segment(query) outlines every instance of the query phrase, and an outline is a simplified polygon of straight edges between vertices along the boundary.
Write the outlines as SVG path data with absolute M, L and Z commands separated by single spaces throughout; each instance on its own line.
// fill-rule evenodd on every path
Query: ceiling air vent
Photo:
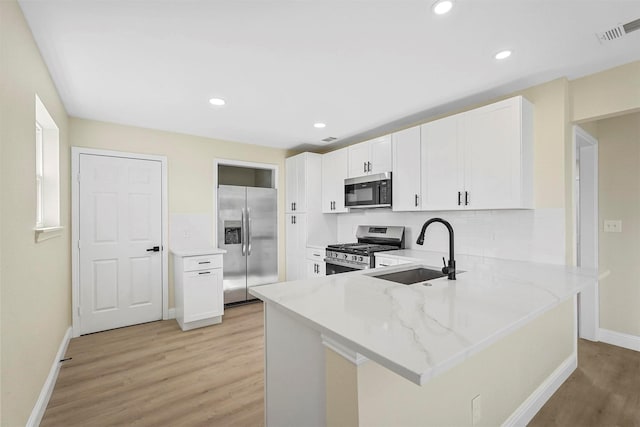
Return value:
M 337 140 L 337 138 L 335 137 L 328 137 L 321 140 L 324 142 L 329 143 Z
M 615 27 L 600 33 L 597 33 L 598 40 L 602 43 L 619 39 L 623 37 L 633 31 L 640 29 L 640 19 L 635 20 L 624 24 L 620 24 Z
M 623 25 L 624 30 L 627 34 L 629 33 L 640 29 L 640 19 L 636 19 L 636 20 L 630 22 Z

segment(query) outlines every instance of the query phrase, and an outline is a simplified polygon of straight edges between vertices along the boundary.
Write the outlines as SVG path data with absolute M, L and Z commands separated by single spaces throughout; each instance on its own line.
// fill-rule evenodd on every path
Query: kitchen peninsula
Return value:
M 512 425 L 527 422 L 576 367 L 576 293 L 596 283 L 596 272 L 571 267 L 462 256 L 458 260 L 458 280 L 437 279 L 424 283 L 404 285 L 373 277 L 381 272 L 391 272 L 427 265 L 436 266 L 443 254 L 424 251 L 410 251 L 419 263 L 401 265 L 256 287 L 250 292 L 265 302 L 266 426 L 299 425 Z

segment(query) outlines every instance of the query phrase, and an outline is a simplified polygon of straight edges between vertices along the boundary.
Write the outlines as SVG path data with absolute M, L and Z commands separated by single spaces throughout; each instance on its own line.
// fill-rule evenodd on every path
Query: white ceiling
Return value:
M 479 101 L 563 76 L 572 78 L 640 59 L 640 30 L 618 40 L 601 44 L 594 33 L 640 18 L 640 0 L 457 0 L 453 12 L 442 17 L 431 13 L 432 1 L 389 0 L 20 0 L 21 6 L 70 116 L 291 149 L 334 135 L 339 142 L 354 141 L 461 105 L 472 100 Z M 501 49 L 514 50 L 511 58 L 498 63 L 492 56 Z M 212 107 L 207 101 L 214 96 L 228 100 L 225 107 Z M 328 124 L 323 130 L 312 127 L 318 121 Z

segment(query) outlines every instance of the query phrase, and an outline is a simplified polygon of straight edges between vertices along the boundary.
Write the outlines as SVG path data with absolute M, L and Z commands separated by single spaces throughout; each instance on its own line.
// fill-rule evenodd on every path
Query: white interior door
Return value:
M 80 333 L 83 334 L 162 319 L 162 256 L 160 251 L 154 251 L 154 246 L 162 250 L 162 169 L 159 161 L 86 154 L 81 154 L 79 160 L 79 259 Z

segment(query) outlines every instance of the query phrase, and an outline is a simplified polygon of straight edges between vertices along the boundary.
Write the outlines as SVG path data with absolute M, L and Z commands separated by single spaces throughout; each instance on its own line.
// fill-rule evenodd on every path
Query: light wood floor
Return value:
M 57 383 L 41 426 L 260 426 L 264 424 L 263 401 L 263 356 L 264 352 L 262 303 L 226 309 L 223 324 L 182 333 L 175 320 L 150 323 L 81 337 L 72 340 L 66 356 L 73 358 L 63 363 Z M 553 396 L 530 423 L 529 427 L 568 426 L 592 427 L 625 426 L 640 426 L 640 353 L 604 344 L 580 340 L 579 345 L 579 367 Z
M 238 426 L 260 426 L 264 424 L 263 394 L 264 382 L 263 377 L 264 351 L 262 302 L 225 309 L 224 322 L 219 325 L 182 332 L 175 320 L 155 322 L 93 334 L 72 339 L 66 354 L 71 360 L 63 362 L 56 385 L 43 419 L 41 426 Z
M 574 372 L 533 419 L 528 427 L 577 426 L 585 427 L 594 426 L 640 426 L 640 352 L 630 350 L 606 344 L 580 340 L 578 350 L 578 367 Z

